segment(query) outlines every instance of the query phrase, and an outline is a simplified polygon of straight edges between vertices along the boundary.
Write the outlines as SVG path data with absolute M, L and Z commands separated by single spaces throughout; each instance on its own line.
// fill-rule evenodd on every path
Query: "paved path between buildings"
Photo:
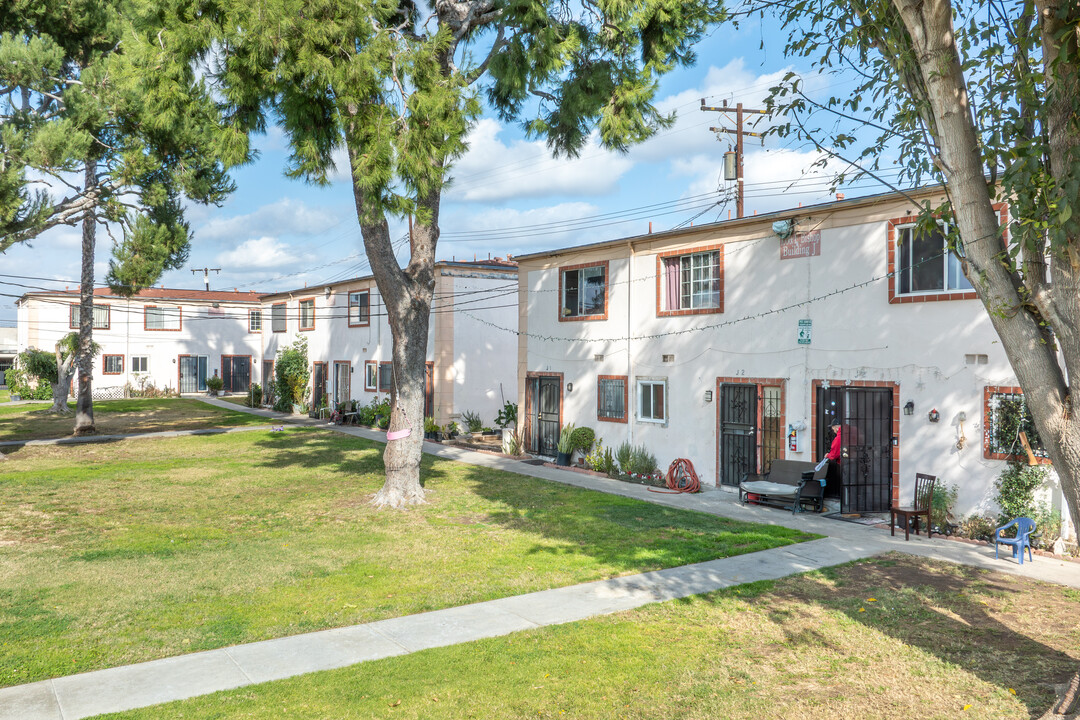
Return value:
M 448 609 L 219 649 L 0 689 L 0 720 L 67 720 L 140 707 L 351 664 L 632 609 L 650 603 L 674 599 L 759 580 L 774 579 L 893 551 L 950 561 L 1080 588 L 1080 564 L 1043 557 L 1022 566 L 1011 560 L 994 560 L 993 547 L 913 536 L 909 542 L 872 527 L 737 503 L 736 494 L 716 490 L 693 495 L 654 494 L 642 486 L 550 467 L 532 465 L 501 456 L 427 442 L 424 451 L 440 457 L 681 508 L 755 522 L 790 527 L 827 536 L 806 543 L 680 567 L 554 589 Z M 361 428 L 329 426 L 340 433 L 382 441 L 386 434 Z M 259 409 L 254 413 L 293 424 L 327 426 L 326 421 L 295 419 Z
M 272 425 L 246 426 L 218 428 L 211 428 L 143 433 L 101 435 L 71 436 L 66 437 L 15 441 L 0 441 L 0 449 L 6 448 L 41 445 L 67 445 L 107 443 L 130 439 L 159 438 L 167 438 L 194 435 L 213 435 L 271 429 Z

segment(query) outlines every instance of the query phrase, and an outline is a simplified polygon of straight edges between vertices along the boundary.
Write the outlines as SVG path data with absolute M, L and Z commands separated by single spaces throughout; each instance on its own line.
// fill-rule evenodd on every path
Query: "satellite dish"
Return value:
M 792 220 L 780 220 L 782 221 L 777 221 L 772 224 L 772 230 L 781 240 L 785 240 L 793 234 L 794 228 L 794 224 Z

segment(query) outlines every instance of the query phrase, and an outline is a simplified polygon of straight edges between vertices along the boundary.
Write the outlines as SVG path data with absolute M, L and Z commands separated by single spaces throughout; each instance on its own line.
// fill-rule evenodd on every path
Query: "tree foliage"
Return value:
M 248 158 L 246 134 L 222 122 L 218 106 L 193 65 L 176 59 L 176 40 L 159 29 L 163 4 L 152 0 L 11 0 L 0 5 L 0 238 L 0 252 L 58 225 L 74 226 L 87 219 L 120 227 L 124 234 L 116 240 L 108 279 L 118 293 L 130 294 L 154 282 L 164 270 L 181 266 L 187 257 L 189 230 L 183 219 L 182 198 L 204 203 L 218 203 L 233 188 L 225 169 Z M 88 182 L 82 175 L 88 167 L 94 171 Z
M 387 483 L 374 502 L 394 506 L 423 501 L 419 470 L 423 415 L 423 379 L 442 191 L 450 179 L 453 162 L 466 150 L 467 134 L 487 103 L 502 120 L 520 122 L 530 136 L 545 139 L 554 153 L 576 154 L 590 138 L 594 126 L 602 146 L 622 150 L 673 121 L 651 106 L 661 74 L 694 61 L 693 45 L 722 14 L 720 0 L 587 0 L 579 4 L 540 0 L 460 0 L 419 5 L 410 0 L 224 0 L 193 19 L 178 17 L 177 32 L 203 41 L 202 54 L 231 110 L 230 121 L 257 132 L 276 121 L 285 131 L 290 153 L 286 174 L 315 183 L 329 183 L 337 149 L 343 148 L 348 159 L 356 210 L 368 258 L 387 312 L 393 340 L 394 386 L 391 395 L 391 430 L 411 429 L 386 445 Z M 414 215 L 409 258 L 402 268 L 391 244 L 388 219 Z
M 309 379 L 307 337 L 300 337 L 289 346 L 282 349 L 275 357 L 275 410 L 283 412 L 291 412 L 293 404 L 303 404 Z

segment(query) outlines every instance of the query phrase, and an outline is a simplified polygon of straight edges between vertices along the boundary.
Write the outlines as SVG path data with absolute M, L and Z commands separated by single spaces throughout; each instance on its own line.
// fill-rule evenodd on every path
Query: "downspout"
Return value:
M 627 442 L 633 446 L 634 430 L 633 413 L 632 409 L 635 405 L 636 399 L 636 389 L 633 383 L 633 365 L 631 348 L 632 318 L 632 290 L 631 285 L 634 280 L 634 250 L 632 242 L 627 241 L 628 253 L 627 305 L 626 359 L 627 375 L 627 405 L 626 409 L 627 417 Z

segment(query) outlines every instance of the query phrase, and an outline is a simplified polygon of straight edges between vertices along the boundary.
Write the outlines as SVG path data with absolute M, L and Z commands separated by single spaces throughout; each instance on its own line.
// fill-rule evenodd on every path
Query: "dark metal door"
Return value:
M 434 417 L 434 377 L 433 362 L 427 362 L 425 365 L 425 382 L 424 411 L 425 417 Z
M 842 388 L 818 388 L 818 445 L 823 456 L 828 453 L 834 436 L 829 426 L 838 423 L 841 427 L 842 454 L 840 463 L 841 473 L 841 512 L 886 512 L 891 506 L 893 437 L 892 432 L 892 390 L 888 388 Z
M 723 485 L 737 486 L 746 473 L 757 472 L 756 432 L 757 422 L 757 385 L 746 383 L 744 384 L 722 384 L 720 390 L 720 480 Z
M 250 358 L 238 356 L 222 356 L 222 377 L 224 390 L 230 392 L 247 392 L 250 386 Z
M 207 360 L 206 356 L 197 356 L 185 355 L 179 357 L 179 393 L 191 393 L 202 392 L 206 390 Z
M 556 455 L 560 429 L 561 383 L 558 377 L 541 376 L 528 379 L 527 390 L 528 394 L 527 403 L 530 414 L 528 426 L 529 451 L 544 455 Z
M 326 384 L 327 376 L 325 363 L 318 362 L 313 365 L 313 374 L 312 409 L 317 408 L 321 406 L 322 402 L 326 395 Z
M 263 360 L 262 365 L 263 397 L 266 404 L 274 405 L 274 398 L 275 380 L 273 370 L 273 360 Z

